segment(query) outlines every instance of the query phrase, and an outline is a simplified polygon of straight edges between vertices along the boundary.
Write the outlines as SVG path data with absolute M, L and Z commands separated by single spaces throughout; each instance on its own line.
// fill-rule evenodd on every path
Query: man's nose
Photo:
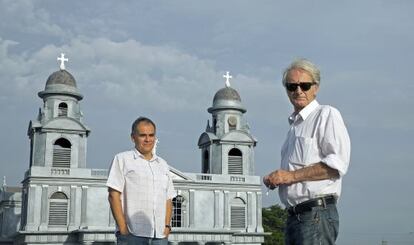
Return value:
M 300 86 L 297 86 L 295 91 L 293 92 L 298 93 L 303 93 L 303 91 Z

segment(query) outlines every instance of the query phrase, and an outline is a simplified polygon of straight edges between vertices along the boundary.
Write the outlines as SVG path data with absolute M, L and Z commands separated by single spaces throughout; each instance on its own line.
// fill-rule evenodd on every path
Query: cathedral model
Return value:
M 43 101 L 43 106 L 39 111 L 36 119 L 29 122 L 28 134 L 30 142 L 30 158 L 29 167 L 24 176 L 21 187 L 11 187 L 6 185 L 5 180 L 0 190 L 0 244 L 115 244 L 116 239 L 114 235 L 115 224 L 107 199 L 107 189 L 106 184 L 108 169 L 91 169 L 86 166 L 87 140 L 90 130 L 84 123 L 80 103 L 83 97 L 78 90 L 75 79 L 65 68 L 65 62 L 69 60 L 62 55 L 59 59 L 60 69 L 49 76 L 44 90 L 37 94 Z M 225 86 L 215 94 L 212 106 L 208 110 L 212 117 L 205 130 L 198 139 L 198 146 L 201 151 L 201 173 L 185 173 L 173 168 L 171 170 L 177 194 L 173 201 L 172 233 L 169 237 L 169 244 L 261 244 L 264 240 L 261 209 L 262 203 L 261 182 L 260 177 L 254 175 L 254 148 L 257 142 L 250 133 L 248 124 L 242 115 L 247 111 L 243 106 L 238 92 L 230 86 L 230 76 L 227 71 Z

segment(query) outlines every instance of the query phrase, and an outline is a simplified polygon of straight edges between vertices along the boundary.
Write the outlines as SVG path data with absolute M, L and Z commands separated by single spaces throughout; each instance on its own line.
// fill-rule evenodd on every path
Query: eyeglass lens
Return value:
M 298 87 L 300 87 L 302 91 L 308 91 L 311 87 L 311 86 L 315 84 L 316 83 L 308 82 L 304 82 L 302 83 L 286 83 L 286 86 L 287 90 L 292 92 L 297 90 Z

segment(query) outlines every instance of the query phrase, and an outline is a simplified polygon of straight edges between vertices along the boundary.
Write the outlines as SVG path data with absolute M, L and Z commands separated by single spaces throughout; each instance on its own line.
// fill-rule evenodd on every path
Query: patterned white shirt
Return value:
M 160 157 L 154 155 L 151 160 L 146 160 L 138 150 L 134 149 L 116 155 L 113 160 L 106 185 L 111 188 L 121 192 L 121 196 L 122 206 L 128 228 L 130 233 L 136 236 L 163 238 L 164 234 L 166 209 L 166 201 L 173 198 L 175 194 L 172 178 L 167 162 Z
M 329 179 L 317 181 L 306 181 L 297 183 L 290 185 L 281 185 L 279 188 L 279 195 L 282 202 L 288 207 L 296 205 L 307 200 L 321 196 L 332 194 L 340 197 L 341 189 L 342 176 L 346 174 L 349 165 L 350 157 L 350 141 L 348 133 L 340 113 L 337 109 L 327 105 L 321 105 L 315 99 L 298 113 L 294 113 L 289 117 L 290 129 L 287 135 L 286 141 L 282 147 L 281 156 L 281 169 L 292 171 L 310 166 L 316 163 L 322 162 L 334 169 L 338 170 L 340 177 L 336 179 Z

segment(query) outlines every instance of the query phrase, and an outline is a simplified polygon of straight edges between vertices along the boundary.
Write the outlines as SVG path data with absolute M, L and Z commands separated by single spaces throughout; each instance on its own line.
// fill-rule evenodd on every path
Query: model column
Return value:
M 220 210 L 219 203 L 220 195 L 219 197 L 220 191 L 216 190 L 214 190 L 214 228 L 219 228 L 220 221 L 219 220 L 219 214 Z
M 256 202 L 254 202 L 253 193 L 251 192 L 247 192 L 247 225 L 248 223 L 247 230 L 249 232 L 253 232 L 255 231 L 254 222 L 253 223 L 255 213 L 254 210 L 256 207 Z
M 40 225 L 39 230 L 47 230 L 47 222 L 48 204 L 48 185 L 42 185 L 42 189 L 41 204 L 41 221 Z
M 256 192 L 257 210 L 257 217 L 256 232 L 260 233 L 264 231 L 263 229 L 262 222 L 262 207 L 261 209 L 262 201 L 262 193 L 260 192 Z
M 76 218 L 78 209 L 77 208 L 77 197 L 76 199 L 77 186 L 73 185 L 72 184 L 70 191 L 70 207 L 69 226 L 69 230 L 73 230 L 77 229 L 76 224 Z
M 195 190 L 191 190 L 193 189 L 189 190 L 189 226 L 190 228 L 194 227 L 195 223 L 195 209 L 194 202 Z
M 80 228 L 86 227 L 87 225 L 87 196 L 88 186 L 82 186 L 82 190 L 81 213 L 81 223 Z
M 34 184 L 29 184 L 27 198 L 27 204 L 26 202 L 27 208 L 27 220 L 26 229 L 27 231 L 38 230 L 38 229 L 37 225 L 40 224 L 34 221 L 36 220 L 39 222 L 40 218 L 40 214 L 39 216 L 36 214 L 39 214 L 41 207 L 38 205 L 37 198 L 35 198 L 41 196 L 41 189 L 39 188 Z
M 229 210 L 230 212 L 229 201 L 229 191 L 224 191 L 224 228 L 226 229 L 230 229 L 230 224 L 229 220 L 230 216 Z

